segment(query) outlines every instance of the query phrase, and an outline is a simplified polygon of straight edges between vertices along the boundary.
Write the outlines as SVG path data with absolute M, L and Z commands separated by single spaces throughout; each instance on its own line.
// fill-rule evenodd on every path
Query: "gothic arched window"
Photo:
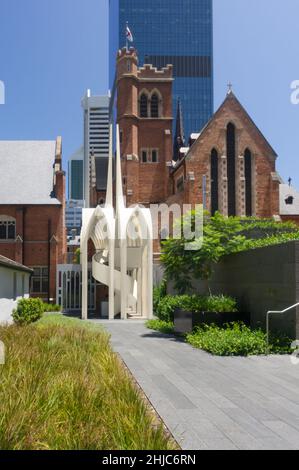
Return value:
M 218 209 L 219 209 L 218 184 L 218 153 L 216 149 L 213 149 L 211 153 L 211 160 L 210 164 L 211 170 L 211 215 L 213 216 Z
M 250 150 L 246 148 L 244 156 L 245 170 L 245 177 L 246 185 L 245 189 L 246 199 L 246 216 L 252 216 L 252 155 Z
M 140 117 L 145 118 L 149 117 L 148 116 L 148 98 L 146 94 L 144 93 L 143 92 L 140 98 L 140 109 L 139 111 Z
M 227 164 L 228 186 L 228 216 L 236 216 L 236 183 L 235 179 L 236 175 L 235 161 L 236 157 L 236 151 L 235 130 L 235 126 L 230 122 L 227 127 Z
M 159 116 L 159 98 L 157 94 L 158 93 L 154 93 L 151 98 L 151 117 L 154 118 L 158 118 Z

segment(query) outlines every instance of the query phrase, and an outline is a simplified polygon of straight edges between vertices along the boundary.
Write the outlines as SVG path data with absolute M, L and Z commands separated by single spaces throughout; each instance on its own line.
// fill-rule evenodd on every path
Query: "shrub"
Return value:
M 43 306 L 44 312 L 49 312 L 47 313 L 54 312 L 60 312 L 61 310 L 61 306 L 56 304 L 53 304 L 43 303 Z
M 212 296 L 202 297 L 199 302 L 200 305 L 201 301 L 203 303 L 196 308 L 195 304 L 195 312 L 203 311 L 208 312 L 214 312 L 218 313 L 229 312 L 238 312 L 237 304 L 236 300 L 227 296 L 221 295 L 219 296 Z
M 153 330 L 158 331 L 165 334 L 173 334 L 174 332 L 174 325 L 172 322 L 168 322 L 157 319 L 153 319 L 155 320 L 148 320 L 146 323 L 146 327 Z
M 158 307 L 156 311 L 156 314 L 160 320 L 167 322 L 173 322 L 174 320 L 174 312 L 176 308 L 181 308 L 182 303 L 183 305 L 184 298 L 186 298 L 189 296 L 174 296 L 168 295 L 161 299 L 158 305 Z
M 24 325 L 36 322 L 38 320 L 41 318 L 44 312 L 44 308 L 42 300 L 38 298 L 31 298 L 27 299 L 21 299 L 18 301 L 17 308 L 13 312 L 12 316 L 15 323 L 19 325 Z
M 186 336 L 187 342 L 196 348 L 202 349 L 215 355 L 220 356 L 239 356 L 262 355 L 267 353 L 267 347 L 266 336 L 264 332 L 260 330 L 252 330 L 241 323 L 232 323 L 223 328 L 218 327 L 214 325 L 197 328 L 195 332 Z M 291 340 L 287 338 L 271 338 L 270 345 L 270 353 L 290 353 Z
M 155 313 L 157 312 L 160 301 L 167 295 L 167 284 L 165 280 L 163 280 L 161 284 L 157 287 L 154 287 L 153 292 L 153 308 Z
M 199 312 L 213 312 L 217 313 L 228 312 L 238 312 L 236 300 L 230 297 L 221 295 L 219 296 L 203 296 L 195 295 L 191 296 L 187 295 L 173 296 L 168 295 L 161 299 L 156 310 L 156 314 L 160 320 L 168 322 L 174 322 L 174 312 L 176 308 L 196 313 Z

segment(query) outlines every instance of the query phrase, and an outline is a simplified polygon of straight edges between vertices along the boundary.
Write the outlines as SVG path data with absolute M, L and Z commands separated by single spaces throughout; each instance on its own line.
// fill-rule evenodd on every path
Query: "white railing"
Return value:
M 289 307 L 284 310 L 280 311 L 268 311 L 266 317 L 266 325 L 267 343 L 267 353 L 268 355 L 270 351 L 269 348 L 269 331 L 270 315 L 277 314 L 283 315 L 284 314 L 298 307 L 299 307 L 299 303 L 296 303 L 296 304 Z

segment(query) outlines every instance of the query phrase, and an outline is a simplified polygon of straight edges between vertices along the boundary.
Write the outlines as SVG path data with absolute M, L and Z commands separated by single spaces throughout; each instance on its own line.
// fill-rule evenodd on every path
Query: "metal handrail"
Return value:
M 278 311 L 268 311 L 266 317 L 266 325 L 267 343 L 267 354 L 269 354 L 269 325 L 270 315 L 275 314 L 283 314 L 288 312 L 298 307 L 299 307 L 299 302 L 294 305 L 285 309 L 286 310 Z

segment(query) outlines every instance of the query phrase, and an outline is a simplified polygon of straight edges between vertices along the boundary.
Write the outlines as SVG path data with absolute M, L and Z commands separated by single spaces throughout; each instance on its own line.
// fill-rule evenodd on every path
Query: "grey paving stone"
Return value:
M 281 421 L 265 421 L 264 424 L 277 434 L 279 436 L 287 442 L 293 446 L 295 446 L 298 451 L 299 449 L 299 431 L 294 428 L 291 426 Z
M 204 442 L 207 446 L 209 450 L 238 450 L 238 448 L 231 440 L 227 439 L 204 439 Z
M 215 357 L 172 338 L 146 329 L 141 321 L 100 321 L 111 335 L 111 345 L 124 361 L 167 426 L 184 449 L 196 450 L 249 449 L 285 450 L 290 449 L 299 449 L 299 367 L 293 366 L 288 356 L 252 357 L 248 358 L 226 357 Z
M 176 408 L 181 409 L 195 409 L 195 405 L 188 398 L 185 394 L 184 394 L 175 386 L 163 375 L 156 375 L 152 377 L 154 383 L 161 391 L 172 403 Z

